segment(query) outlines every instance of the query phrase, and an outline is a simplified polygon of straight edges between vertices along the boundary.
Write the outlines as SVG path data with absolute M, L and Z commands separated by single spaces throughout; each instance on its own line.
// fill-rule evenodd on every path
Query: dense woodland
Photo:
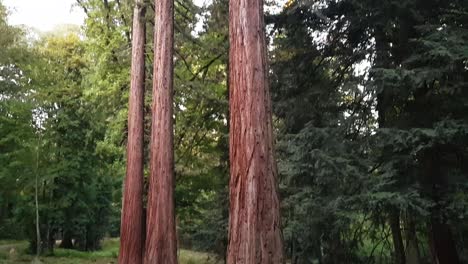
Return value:
M 468 263 L 468 0 L 290 0 L 286 3 L 266 2 L 264 15 L 269 68 L 267 72 L 272 102 L 274 145 L 274 157 L 277 161 L 284 259 L 294 264 L 311 263 L 329 264 L 348 263 L 446 264 Z M 87 14 L 83 27 L 63 26 L 46 33 L 7 24 L 9 11 L 0 2 L 0 239 L 24 239 L 29 241 L 31 253 L 40 247 L 42 254 L 53 254 L 55 247 L 92 251 L 99 249 L 103 238 L 119 236 L 126 164 L 134 0 L 77 0 L 75 5 Z M 174 130 L 175 219 L 178 247 L 213 253 L 225 260 L 229 234 L 229 117 L 229 71 L 229 0 L 213 0 L 200 7 L 191 0 L 176 0 L 174 4 L 173 116 Z M 146 27 L 143 131 L 144 203 L 152 199 L 147 193 L 150 175 L 150 150 L 152 114 L 155 7 L 153 1 L 140 1 L 146 8 L 142 22 Z M 37 222 L 40 230 L 39 242 L 36 230 Z

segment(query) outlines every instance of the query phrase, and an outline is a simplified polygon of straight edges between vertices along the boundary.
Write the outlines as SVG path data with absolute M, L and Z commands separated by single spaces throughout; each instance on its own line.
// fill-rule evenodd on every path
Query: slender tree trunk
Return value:
M 389 218 L 390 225 L 394 247 L 394 263 L 397 264 L 405 264 L 406 262 L 405 252 L 404 247 L 401 230 L 400 223 L 400 213 L 398 209 L 393 209 L 395 210 L 391 210 Z
M 431 255 L 430 254 L 431 260 L 430 264 L 440 264 L 438 260 L 437 255 L 436 249 L 434 243 L 434 241 L 432 233 L 429 226 L 428 238 L 428 242 Z
M 144 236 L 143 231 L 144 227 L 143 210 L 144 155 L 144 95 L 145 73 L 145 40 L 146 31 L 144 18 L 145 14 L 145 8 L 143 4 L 143 0 L 137 0 L 134 11 L 131 80 L 129 103 L 128 125 L 127 166 L 123 203 L 121 227 L 121 235 L 119 259 L 119 264 L 141 264 L 143 259 L 143 254 Z
M 271 101 L 268 83 L 267 58 L 264 25 L 263 0 L 230 0 L 230 113 L 230 205 L 229 238 L 227 258 L 229 264 L 240 263 L 245 264 L 272 263 L 279 264 L 284 262 L 282 237 L 280 219 L 280 206 L 278 194 L 276 161 L 274 156 L 271 105 Z
M 41 240 L 40 227 L 39 202 L 38 200 L 39 192 L 39 145 L 41 140 L 39 138 L 36 153 L 36 161 L 35 182 L 35 203 L 36 223 L 36 241 L 37 239 L 36 248 L 36 261 L 39 256 L 41 252 Z
M 49 254 L 53 255 L 54 253 L 54 249 L 56 241 L 55 236 L 55 231 L 56 230 L 52 229 L 53 224 L 49 223 L 47 229 L 47 238 L 45 242 L 46 244 L 47 250 L 47 254 Z
M 174 162 L 173 129 L 173 60 L 174 38 L 174 0 L 155 0 L 155 33 L 153 98 L 152 121 L 150 172 L 147 217 L 147 226 L 145 264 L 177 264 L 177 244 L 174 205 Z

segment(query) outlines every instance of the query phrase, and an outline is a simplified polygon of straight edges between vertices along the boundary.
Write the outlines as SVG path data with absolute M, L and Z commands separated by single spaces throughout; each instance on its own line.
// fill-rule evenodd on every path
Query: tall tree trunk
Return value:
M 460 262 L 455 242 L 451 230 L 442 213 L 443 209 L 441 204 L 444 196 L 448 192 L 446 175 L 444 173 L 441 168 L 441 151 L 439 147 L 436 146 L 431 149 L 425 151 L 420 158 L 422 164 L 423 176 L 426 182 L 425 183 L 427 189 L 428 187 L 432 200 L 435 205 L 432 210 L 431 215 L 429 231 L 429 241 L 433 256 L 440 264 L 458 264 Z
M 123 203 L 121 227 L 121 235 L 119 259 L 119 264 L 141 264 L 143 259 L 143 248 L 144 243 L 143 224 L 144 224 L 143 213 L 144 152 L 144 105 L 145 71 L 145 40 L 146 31 L 144 18 L 145 14 L 145 8 L 143 4 L 143 0 L 136 0 L 136 4 L 134 9 L 131 80 L 129 103 L 128 126 L 127 165 Z
M 389 218 L 390 228 L 391 228 L 392 238 L 394 246 L 394 263 L 397 264 L 405 264 L 406 260 L 404 246 L 401 232 L 400 221 L 400 213 L 398 209 L 393 209 L 395 210 L 391 210 Z
M 456 264 L 460 263 L 458 256 L 458 252 L 457 252 L 455 243 L 450 229 L 447 223 L 443 223 L 441 220 L 436 217 L 433 217 L 431 223 L 432 230 L 431 234 L 433 239 L 435 251 L 436 256 L 440 264 Z
M 38 142 L 38 143 L 36 151 L 36 161 L 35 182 L 35 204 L 36 224 L 36 241 L 37 239 L 36 248 L 36 261 L 41 253 L 41 242 L 40 225 L 39 204 L 39 197 L 38 199 L 39 193 L 39 152 L 40 148 L 39 146 L 41 142 L 40 136 Z
M 274 156 L 272 124 L 271 103 L 268 81 L 267 60 L 264 24 L 263 0 L 230 0 L 230 127 L 230 205 L 229 238 L 227 260 L 228 264 L 241 263 L 284 263 L 283 246 L 280 221 L 280 207 L 278 194 L 276 161 Z
M 174 166 L 173 131 L 173 60 L 174 38 L 174 0 L 155 0 L 155 32 L 153 100 L 150 171 L 147 219 L 147 226 L 145 264 L 172 264 L 177 263 L 177 244 L 174 205 Z
M 434 264 L 440 264 L 437 257 L 436 249 L 434 243 L 434 241 L 430 227 L 429 226 L 428 235 L 428 241 L 430 252 L 431 262 L 429 263 Z

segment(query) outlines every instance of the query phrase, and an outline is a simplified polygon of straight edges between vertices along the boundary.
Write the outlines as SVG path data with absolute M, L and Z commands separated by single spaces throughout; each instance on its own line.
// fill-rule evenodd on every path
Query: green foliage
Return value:
M 7 34 L 3 35 L 12 47 L 12 56 L 6 52 L 1 54 L 8 57 L 2 63 L 2 78 L 0 131 L 5 137 L 1 140 L 2 152 L 0 159 L 7 166 L 2 166 L 0 177 L 5 185 L 2 184 L 0 201 L 2 229 L 1 236 L 21 238 L 24 234 L 30 238 L 32 247 L 36 242 L 34 226 L 35 222 L 33 202 L 35 176 L 39 178 L 40 227 L 42 235 L 44 249 L 52 250 L 50 242 L 59 236 L 67 234 L 76 240 L 74 245 L 83 250 L 90 250 L 98 248 L 100 239 L 106 234 L 108 221 L 112 211 L 112 187 L 115 181 L 110 174 L 100 168 L 103 164 L 97 152 L 97 142 L 103 139 L 103 130 L 94 114 L 94 105 L 84 96 L 83 73 L 90 63 L 86 60 L 84 43 L 76 33 L 66 31 L 44 36 L 36 42 L 21 45 L 22 32 L 2 23 Z
M 228 35 L 227 25 L 224 21 L 227 14 L 227 1 L 216 1 L 200 10 L 200 15 L 204 16 L 203 29 L 194 36 L 195 42 L 183 37 L 177 46 L 176 74 L 176 142 L 180 142 L 176 147 L 176 173 L 177 177 L 176 202 L 180 223 L 180 232 L 189 238 L 188 245 L 198 249 L 217 253 L 220 257 L 224 256 L 227 244 L 228 198 L 227 188 L 228 184 L 228 100 L 227 81 L 228 47 L 227 43 Z
M 268 16 L 272 26 L 272 84 L 275 114 L 277 118 L 279 161 L 283 202 L 284 235 L 289 256 L 298 263 L 308 263 L 317 260 L 321 263 L 390 263 L 396 255 L 392 236 L 399 232 L 406 240 L 409 236 L 403 230 L 416 220 L 418 230 L 430 229 L 430 221 L 451 225 L 452 231 L 464 230 L 465 198 L 466 175 L 467 133 L 466 88 L 467 73 L 466 62 L 466 5 L 460 1 L 449 2 L 431 1 L 355 1 L 289 1 L 280 14 Z M 419 239 L 429 245 L 420 249 L 420 262 L 431 257 L 427 249 L 431 244 L 426 235 L 419 235 Z M 391 230 L 391 219 L 396 214 L 402 230 Z M 466 253 L 462 251 L 463 240 L 458 236 L 455 242 L 461 255 Z M 439 165 L 428 169 L 434 161 Z
M 0 56 L 0 134 L 2 137 L 0 140 L 0 180 L 2 183 L 0 187 L 0 236 L 6 238 L 22 238 L 23 234 L 20 227 L 15 224 L 14 216 L 15 206 L 22 198 L 18 196 L 18 192 L 24 184 L 26 184 L 32 175 L 34 161 L 32 160 L 36 136 L 34 132 L 32 114 L 33 104 L 30 100 L 30 90 L 23 85 L 28 81 L 24 73 L 26 68 L 25 61 L 29 58 L 23 32 L 18 28 L 7 25 L 7 15 L 5 7 L 0 3 L 0 43 L 1 47 Z

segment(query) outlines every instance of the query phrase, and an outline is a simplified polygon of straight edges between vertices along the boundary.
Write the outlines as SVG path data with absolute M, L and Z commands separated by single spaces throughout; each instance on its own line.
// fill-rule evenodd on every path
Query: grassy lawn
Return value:
M 45 257 L 41 257 L 40 259 L 43 264 L 108 264 L 117 263 L 117 259 L 119 248 L 119 241 L 116 239 L 113 239 L 104 241 L 102 250 L 93 252 L 82 252 L 74 250 L 70 250 L 55 248 L 55 256 Z M 21 241 L 0 241 L 0 264 L 27 263 L 32 263 L 34 257 L 24 253 L 28 245 L 27 242 Z M 179 264 L 217 264 L 215 257 L 210 254 L 186 250 L 179 250 Z M 13 247 L 16 252 L 10 255 L 10 251 Z

